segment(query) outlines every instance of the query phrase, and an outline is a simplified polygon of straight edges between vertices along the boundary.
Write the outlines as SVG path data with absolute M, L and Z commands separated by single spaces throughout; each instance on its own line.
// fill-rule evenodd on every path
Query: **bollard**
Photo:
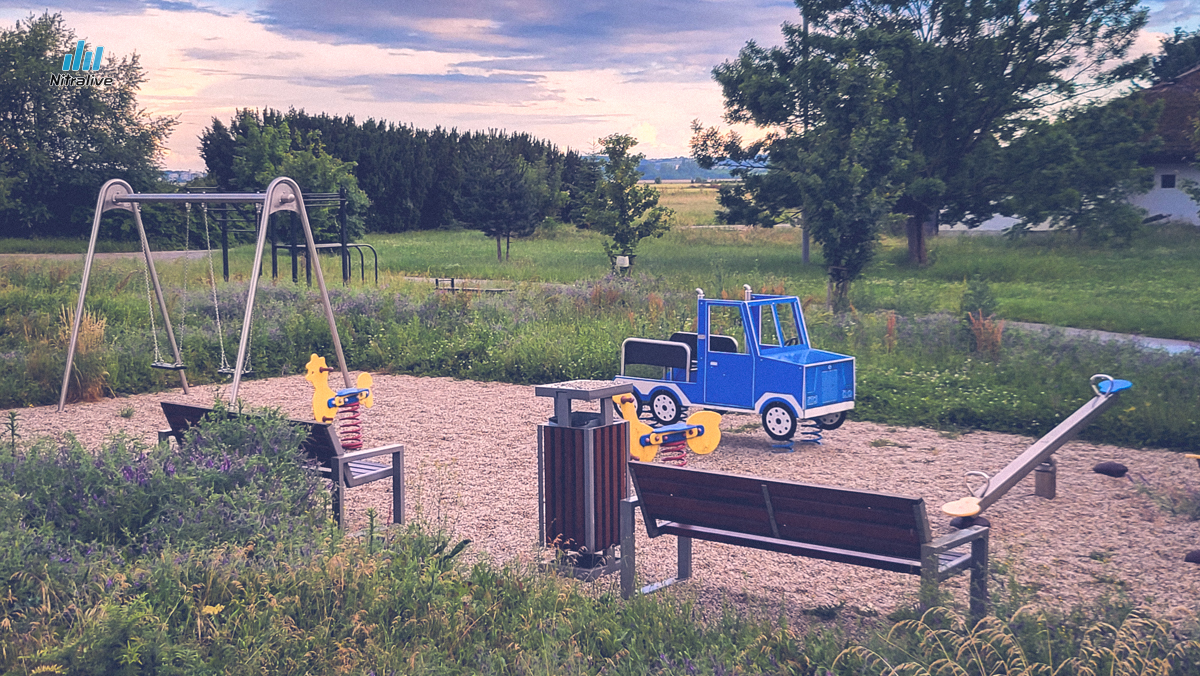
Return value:
M 1046 461 L 1040 464 L 1035 469 L 1035 496 L 1053 500 L 1056 496 L 1056 473 L 1057 467 L 1055 459 L 1052 457 Z

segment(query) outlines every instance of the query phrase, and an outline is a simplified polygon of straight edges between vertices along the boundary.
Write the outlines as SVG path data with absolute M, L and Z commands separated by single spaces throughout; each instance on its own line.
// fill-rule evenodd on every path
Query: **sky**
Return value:
M 106 57 L 137 53 L 147 77 L 137 100 L 148 114 L 178 117 L 163 163 L 166 169 L 203 170 L 197 138 L 214 117 L 228 122 L 239 108 L 303 109 L 307 112 L 381 120 L 423 128 L 525 132 L 567 148 L 592 151 L 598 138 L 622 132 L 639 139 L 635 151 L 652 158 L 687 156 L 691 121 L 720 125 L 723 111 L 721 91 L 710 75 L 713 67 L 734 57 L 750 39 L 766 47 L 781 43 L 780 24 L 799 21 L 798 12 L 790 0 L 463 0 L 372 2 L 364 0 L 67 0 L 48 7 L 0 0 L 0 22 L 7 27 L 44 11 L 59 12 L 81 40 L 104 47 Z M 1176 25 L 1190 31 L 1200 28 L 1200 4 L 1194 0 L 1146 1 L 1152 17 L 1136 49 L 1151 52 Z

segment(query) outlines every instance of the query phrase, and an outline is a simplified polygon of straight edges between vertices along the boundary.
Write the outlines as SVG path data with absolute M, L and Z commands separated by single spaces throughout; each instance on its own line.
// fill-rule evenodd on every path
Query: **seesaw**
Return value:
M 679 467 L 686 465 L 686 448 L 699 455 L 711 454 L 719 445 L 721 434 L 719 427 L 721 415 L 713 411 L 700 411 L 689 416 L 685 422 L 653 428 L 638 418 L 637 403 L 633 396 L 627 394 L 612 397 L 630 427 L 630 454 L 641 462 L 652 462 L 661 450 L 664 454 L 663 461 L 678 463 Z
M 983 477 L 984 485 L 974 490 L 968 485 L 969 496 L 944 504 L 941 510 L 950 516 L 967 518 L 976 517 L 1002 497 L 1027 475 L 1044 464 L 1048 465 L 1047 470 L 1053 469 L 1051 457 L 1055 451 L 1072 439 L 1085 427 L 1114 404 L 1120 392 L 1133 386 L 1129 381 L 1116 379 L 1104 374 L 1097 374 L 1088 379 L 1096 395 L 1011 462 L 993 478 L 982 471 L 967 472 L 967 476 Z M 1052 485 L 1045 497 L 1054 497 Z

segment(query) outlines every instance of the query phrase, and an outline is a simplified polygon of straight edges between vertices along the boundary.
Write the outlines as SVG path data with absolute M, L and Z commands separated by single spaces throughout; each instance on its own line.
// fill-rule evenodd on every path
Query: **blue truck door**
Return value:
M 738 304 L 725 305 L 710 300 L 707 304 L 708 316 L 708 339 L 707 352 L 699 367 L 705 370 L 705 404 L 734 406 L 741 408 L 752 408 L 754 401 L 754 349 L 756 345 L 753 326 L 743 312 L 744 305 Z

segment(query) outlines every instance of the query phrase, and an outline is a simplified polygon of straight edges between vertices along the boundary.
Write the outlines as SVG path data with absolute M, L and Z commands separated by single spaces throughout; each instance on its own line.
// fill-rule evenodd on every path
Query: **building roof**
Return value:
M 1155 151 L 1142 157 L 1142 162 L 1149 163 L 1193 162 L 1200 151 L 1200 144 L 1194 138 L 1197 120 L 1200 115 L 1200 65 L 1173 78 L 1159 83 L 1143 91 L 1142 96 L 1149 102 L 1162 101 L 1164 106 L 1155 133 L 1162 138 L 1162 145 Z

